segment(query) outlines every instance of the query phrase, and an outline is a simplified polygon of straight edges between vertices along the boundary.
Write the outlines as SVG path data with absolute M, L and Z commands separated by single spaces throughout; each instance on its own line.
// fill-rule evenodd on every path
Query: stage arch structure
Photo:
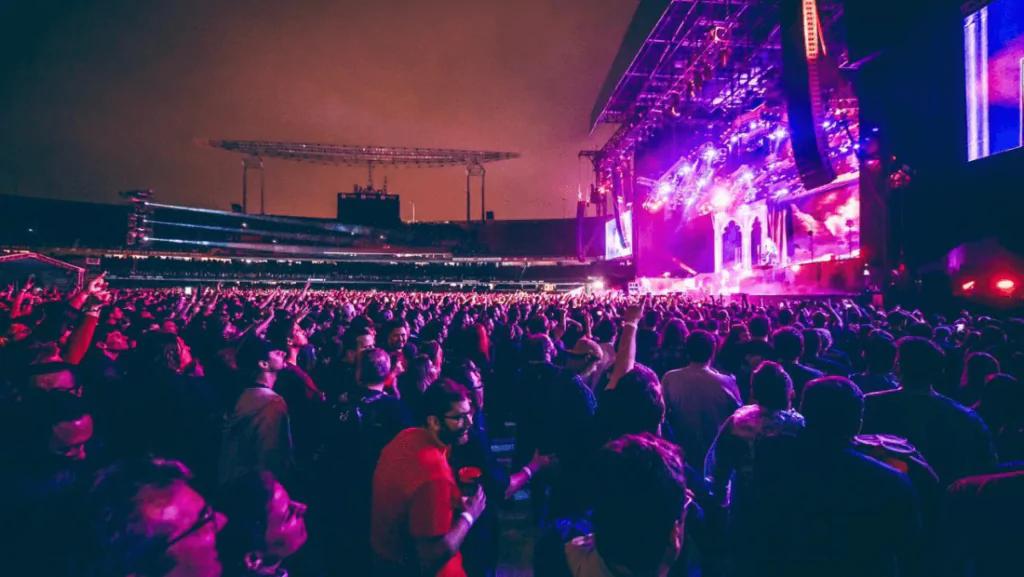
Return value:
M 757 257 L 773 252 L 770 248 L 772 241 L 764 232 L 767 228 L 768 222 L 768 209 L 765 201 L 752 204 L 741 205 L 731 212 L 714 212 L 713 219 L 715 242 L 714 248 L 715 254 L 715 273 L 719 273 L 726 269 L 726 261 L 724 237 L 731 224 L 739 228 L 740 235 L 741 255 L 737 262 L 732 262 L 730 268 L 746 271 L 752 271 L 753 267 L 762 264 Z

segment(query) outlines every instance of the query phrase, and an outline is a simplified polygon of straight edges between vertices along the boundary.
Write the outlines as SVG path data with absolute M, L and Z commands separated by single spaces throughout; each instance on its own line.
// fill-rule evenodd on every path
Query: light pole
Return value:
M 411 221 L 412 223 L 416 223 L 416 207 L 415 202 L 411 201 L 406 201 L 411 205 L 412 209 L 412 217 Z

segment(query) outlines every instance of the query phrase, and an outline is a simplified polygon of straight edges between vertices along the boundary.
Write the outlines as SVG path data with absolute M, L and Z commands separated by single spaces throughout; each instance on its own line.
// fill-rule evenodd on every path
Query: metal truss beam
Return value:
M 484 180 L 484 164 L 519 158 L 519 153 L 479 150 L 343 145 L 264 141 L 197 140 L 198 145 L 244 154 L 249 159 L 255 159 L 261 172 L 261 215 L 264 211 L 263 158 L 274 158 L 293 161 L 340 166 L 362 166 L 368 168 L 370 189 L 373 189 L 373 172 L 376 165 L 403 167 L 431 167 L 464 166 L 467 172 L 467 221 L 470 221 L 470 176 L 479 177 L 481 182 L 481 222 L 486 219 Z M 249 165 L 243 158 L 243 212 L 247 212 L 247 172 Z
M 369 163 L 382 165 L 434 167 L 441 166 L 465 166 L 520 158 L 518 153 L 475 150 L 373 146 L 339 145 L 331 144 L 255 141 L 200 140 L 199 145 L 245 154 L 250 156 L 334 165 L 365 166 Z

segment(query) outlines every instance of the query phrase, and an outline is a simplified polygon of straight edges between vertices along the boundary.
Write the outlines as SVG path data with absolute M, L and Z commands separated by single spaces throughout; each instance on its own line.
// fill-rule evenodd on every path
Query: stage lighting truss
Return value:
M 781 50 L 777 0 L 672 0 L 603 108 L 596 116 L 594 124 L 615 123 L 621 125 L 603 149 L 606 158 L 613 159 L 656 134 L 667 124 L 684 123 L 710 133 L 729 125 L 735 117 L 772 98 L 781 74 Z M 842 2 L 838 0 L 817 0 L 822 22 L 816 29 L 826 30 L 842 15 Z

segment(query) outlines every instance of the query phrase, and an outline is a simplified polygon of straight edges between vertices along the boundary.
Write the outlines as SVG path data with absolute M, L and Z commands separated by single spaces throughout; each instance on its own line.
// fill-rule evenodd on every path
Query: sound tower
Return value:
M 805 188 L 810 190 L 832 182 L 837 177 L 828 159 L 828 144 L 822 124 L 825 112 L 824 101 L 819 79 L 820 39 L 818 27 L 817 6 L 815 0 L 780 0 L 780 28 L 782 36 L 783 82 L 786 95 L 792 145 L 796 164 Z

